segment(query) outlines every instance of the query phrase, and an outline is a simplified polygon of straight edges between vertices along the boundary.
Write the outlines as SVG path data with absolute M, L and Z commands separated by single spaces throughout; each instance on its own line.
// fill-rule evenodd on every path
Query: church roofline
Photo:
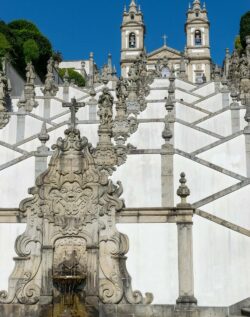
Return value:
M 163 45 L 163 46 L 147 54 L 149 56 L 147 57 L 152 57 L 154 55 L 163 51 L 168 51 L 176 54 L 181 56 L 183 55 L 182 52 L 167 46 Z

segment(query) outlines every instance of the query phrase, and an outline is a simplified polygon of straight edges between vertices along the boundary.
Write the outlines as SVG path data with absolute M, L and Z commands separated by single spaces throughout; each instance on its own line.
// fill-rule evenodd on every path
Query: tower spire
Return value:
M 200 0 L 194 0 L 193 3 L 193 10 L 200 10 L 201 8 L 201 4 Z
M 136 13 L 137 11 L 137 6 L 135 2 L 135 0 L 131 0 L 131 2 L 129 8 L 129 12 L 133 12 Z

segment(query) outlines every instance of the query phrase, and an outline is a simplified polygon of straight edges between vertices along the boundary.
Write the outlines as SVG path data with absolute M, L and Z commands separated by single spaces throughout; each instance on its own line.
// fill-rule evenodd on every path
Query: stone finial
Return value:
M 45 145 L 47 141 L 48 141 L 50 137 L 48 133 L 47 134 L 46 122 L 43 122 L 40 133 L 39 132 L 38 139 L 41 141 L 42 145 L 46 146 Z
M 180 185 L 177 191 L 177 195 L 181 198 L 181 200 L 180 204 L 178 204 L 179 206 L 184 205 L 190 205 L 187 202 L 187 197 L 190 195 L 190 191 L 186 184 L 187 180 L 186 181 L 186 176 L 184 172 L 183 171 L 180 175 L 181 179 L 180 177 L 180 181 L 179 179 Z
M 166 141 L 164 142 L 169 143 L 173 136 L 172 131 L 171 131 L 168 119 L 168 116 L 166 116 L 165 120 L 165 124 L 164 129 L 162 133 L 162 138 Z

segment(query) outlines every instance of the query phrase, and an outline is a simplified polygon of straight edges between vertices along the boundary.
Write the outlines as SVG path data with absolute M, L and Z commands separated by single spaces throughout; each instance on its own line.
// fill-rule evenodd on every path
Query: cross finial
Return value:
M 62 104 L 63 107 L 67 107 L 70 108 L 71 114 L 70 128 L 75 129 L 76 125 L 76 114 L 79 108 L 86 106 L 84 102 L 77 102 L 75 97 L 71 99 L 71 102 L 65 103 Z
M 167 46 L 167 38 L 168 38 L 166 34 L 164 34 L 162 38 L 163 38 L 164 44 L 164 46 Z

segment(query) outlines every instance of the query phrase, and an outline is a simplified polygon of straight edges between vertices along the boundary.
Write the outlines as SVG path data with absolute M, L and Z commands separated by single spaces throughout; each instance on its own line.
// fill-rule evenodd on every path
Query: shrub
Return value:
M 242 48 L 240 36 L 238 35 L 235 39 L 234 45 L 236 49 L 237 49 L 239 53 L 242 52 L 243 48 Z
M 75 84 L 79 86 L 80 87 L 84 87 L 85 85 L 85 80 L 81 74 L 77 72 L 73 69 L 72 68 L 68 68 L 69 80 L 75 80 Z M 63 78 L 65 74 L 66 70 L 66 68 L 61 68 L 63 69 L 59 69 L 59 75 Z

